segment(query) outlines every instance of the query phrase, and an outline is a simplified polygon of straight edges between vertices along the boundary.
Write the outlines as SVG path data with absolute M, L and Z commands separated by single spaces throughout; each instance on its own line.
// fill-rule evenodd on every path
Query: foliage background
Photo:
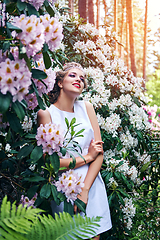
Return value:
M 36 112 L 41 108 L 43 109 L 50 104 L 45 90 L 41 95 L 38 86 L 33 82 L 37 79 L 46 87 L 50 69 L 52 78 L 57 67 L 61 68 L 66 61 L 76 61 L 82 64 L 86 71 L 88 78 L 88 87 L 81 97 L 92 102 L 95 108 L 101 129 L 102 137 L 104 144 L 105 156 L 101 171 L 106 186 L 111 212 L 113 227 L 111 230 L 101 236 L 102 239 L 129 239 L 138 237 L 142 239 L 145 230 L 149 236 L 155 239 L 159 237 L 159 220 L 156 214 L 152 214 L 159 204 L 158 194 L 159 190 L 158 182 L 160 173 L 159 162 L 159 134 L 152 135 L 148 119 L 147 112 L 142 108 L 145 104 L 146 98 L 143 93 L 142 83 L 143 79 L 134 77 L 132 73 L 126 68 L 121 60 L 117 58 L 113 48 L 114 39 L 111 34 L 106 37 L 99 36 L 97 29 L 89 24 L 84 24 L 81 18 L 73 18 L 68 16 L 66 7 L 62 6 L 59 1 L 52 5 L 48 1 L 44 1 L 43 5 L 37 11 L 31 4 L 14 0 L 16 1 L 4 1 L 6 4 L 6 10 L 9 14 L 8 19 L 11 22 L 5 22 L 4 26 L 1 26 L 1 41 L 0 45 L 1 51 L 1 65 L 8 57 L 12 62 L 16 61 L 14 56 L 12 47 L 18 46 L 18 54 L 20 59 L 24 59 L 32 76 L 32 82 L 29 90 L 29 94 L 34 94 L 37 100 L 38 105 L 33 108 L 29 108 L 29 103 L 26 98 L 21 101 L 14 101 L 11 92 L 4 93 L 0 92 L 0 102 L 3 102 L 0 107 L 1 114 L 1 149 L 0 153 L 1 175 L 1 200 L 6 193 L 12 203 L 15 199 L 19 203 L 22 194 L 27 195 L 30 200 L 37 191 L 38 197 L 34 205 L 51 213 L 51 210 L 48 203 L 53 199 L 59 204 L 63 200 L 65 203 L 65 210 L 72 214 L 70 205 L 67 205 L 64 195 L 58 192 L 55 187 L 50 181 L 50 176 L 57 179 L 59 167 L 59 159 L 55 153 L 47 159 L 48 167 L 42 171 L 44 164 L 42 148 L 37 146 L 35 138 L 37 126 L 36 125 Z M 45 66 L 39 67 L 36 60 L 32 56 L 28 56 L 24 51 L 24 47 L 28 48 L 23 41 L 15 39 L 11 34 L 13 30 L 20 31 L 12 24 L 11 20 L 13 16 L 18 16 L 24 13 L 27 17 L 34 14 L 38 17 L 48 12 L 52 18 L 56 16 L 63 26 L 63 36 L 62 44 L 51 50 L 46 42 L 43 44 L 42 53 Z M 149 203 L 145 201 L 148 196 L 152 201 Z M 35 103 L 35 97 L 30 102 Z M 140 215 L 143 208 L 144 215 Z M 155 230 L 152 233 L 150 227 Z M 143 228 L 147 225 L 147 229 Z

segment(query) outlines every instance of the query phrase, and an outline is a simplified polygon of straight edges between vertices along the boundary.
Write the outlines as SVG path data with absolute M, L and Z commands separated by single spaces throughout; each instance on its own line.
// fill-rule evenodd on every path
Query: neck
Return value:
M 59 97 L 57 101 L 54 105 L 58 108 L 63 111 L 72 112 L 74 112 L 74 105 L 75 99 L 67 97 L 65 97 L 65 99 L 60 96 Z

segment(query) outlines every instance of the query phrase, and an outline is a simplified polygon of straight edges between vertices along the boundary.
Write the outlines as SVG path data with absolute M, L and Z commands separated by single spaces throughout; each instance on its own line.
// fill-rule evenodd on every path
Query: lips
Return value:
M 79 83 L 75 83 L 72 85 L 78 88 L 82 87 L 81 86 Z

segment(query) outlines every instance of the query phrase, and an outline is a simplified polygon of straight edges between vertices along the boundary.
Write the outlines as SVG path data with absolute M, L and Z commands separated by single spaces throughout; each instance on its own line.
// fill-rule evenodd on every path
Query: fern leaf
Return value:
M 62 240 L 85 239 L 92 237 L 96 235 L 94 228 L 96 228 L 99 226 L 97 223 L 101 217 L 91 218 L 83 217 L 79 215 L 81 214 L 75 215 L 73 219 L 70 214 L 65 212 L 64 212 L 59 215 L 55 213 L 55 219 L 53 219 L 53 217 L 49 215 L 48 216 L 42 215 L 44 216 L 39 216 L 38 220 L 32 229 L 32 232 L 27 235 L 27 239 L 29 240 L 34 239 L 42 240 L 46 239 L 48 240 L 52 239 L 57 240 Z
M 21 234 L 26 234 L 31 228 L 34 224 L 34 222 L 36 219 L 38 213 L 43 212 L 43 210 L 39 209 L 35 209 L 24 207 L 23 209 L 22 205 L 19 205 L 17 209 L 15 203 L 12 204 L 8 201 L 7 203 L 7 196 L 5 196 L 2 202 L 1 208 L 0 211 L 0 237 L 5 239 L 14 240 L 21 240 L 27 239 Z

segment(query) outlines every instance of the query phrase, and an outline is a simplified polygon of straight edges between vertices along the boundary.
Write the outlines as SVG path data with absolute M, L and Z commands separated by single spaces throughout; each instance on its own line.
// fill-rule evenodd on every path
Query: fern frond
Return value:
M 21 240 L 27 239 L 20 234 L 23 233 L 25 234 L 30 230 L 36 219 L 36 215 L 41 212 L 44 210 L 38 209 L 27 208 L 27 206 L 23 207 L 22 205 L 19 205 L 17 209 L 15 203 L 12 204 L 8 201 L 7 203 L 7 197 L 6 195 L 3 199 L 0 211 L 0 239 L 19 240 L 23 239 Z
M 94 228 L 98 228 L 99 226 L 97 222 L 99 222 L 100 218 L 100 217 L 93 218 L 89 218 L 80 216 L 80 214 L 76 215 L 72 218 L 70 214 L 65 212 L 59 214 L 55 214 L 55 219 L 52 218 L 52 216 L 48 215 L 48 217 L 44 215 L 43 216 L 39 216 L 39 221 L 35 224 L 30 233 L 26 236 L 28 240 L 34 239 L 43 240 L 45 239 L 50 240 L 56 240 L 85 239 L 92 237 L 96 235 Z

